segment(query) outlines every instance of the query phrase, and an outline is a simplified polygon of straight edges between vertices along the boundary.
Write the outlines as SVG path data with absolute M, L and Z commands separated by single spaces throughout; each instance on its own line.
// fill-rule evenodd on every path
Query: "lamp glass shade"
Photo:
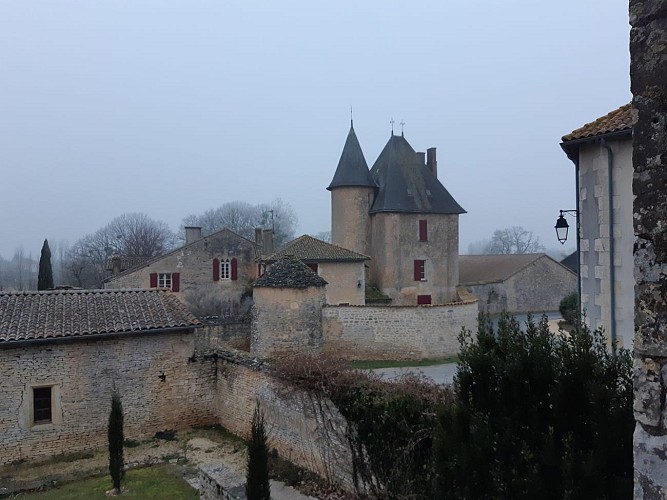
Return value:
M 567 239 L 569 227 L 569 225 L 563 215 L 561 214 L 557 220 L 555 227 L 558 241 L 563 245 Z

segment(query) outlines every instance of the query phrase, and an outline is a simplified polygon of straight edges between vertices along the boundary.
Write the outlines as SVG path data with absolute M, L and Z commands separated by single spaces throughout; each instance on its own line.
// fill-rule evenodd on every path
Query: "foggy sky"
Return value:
M 0 5 L 0 255 L 9 259 L 19 244 L 36 257 L 45 236 L 53 243 L 74 240 L 93 232 L 124 212 L 144 212 L 177 230 L 182 218 L 238 199 L 261 204 L 279 197 L 292 205 L 301 220 L 297 235 L 330 229 L 330 193 L 325 189 L 333 176 L 349 127 L 351 105 L 356 132 L 370 166 L 390 137 L 390 119 L 405 122 L 404 135 L 417 152 L 437 146 L 439 179 L 468 213 L 460 217 L 460 249 L 465 252 L 470 242 L 490 237 L 495 229 L 518 225 L 535 232 L 546 247 L 558 246 L 553 228 L 559 209 L 575 209 L 574 168 L 559 146 L 561 136 L 630 101 L 627 0 L 561 0 L 557 2 L 510 0 L 401 2 L 388 0 L 323 2 L 303 1 L 48 1 L 4 0 Z

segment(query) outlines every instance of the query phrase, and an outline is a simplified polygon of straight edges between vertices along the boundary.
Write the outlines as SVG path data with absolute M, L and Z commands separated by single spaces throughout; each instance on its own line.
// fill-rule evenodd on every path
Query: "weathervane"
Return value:
M 350 108 L 350 112 L 351 122 L 351 126 L 353 126 L 353 109 L 351 105 Z
M 390 121 L 391 127 L 391 133 L 393 136 L 394 132 L 394 128 L 393 127 L 395 122 L 393 118 L 392 117 Z
M 401 135 L 404 136 L 404 130 L 403 128 L 405 124 L 404 120 L 403 119 L 400 123 L 401 129 Z

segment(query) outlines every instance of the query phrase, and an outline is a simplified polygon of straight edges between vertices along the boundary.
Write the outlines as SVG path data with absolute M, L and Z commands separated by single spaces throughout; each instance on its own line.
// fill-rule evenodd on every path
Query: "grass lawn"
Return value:
M 178 473 L 174 468 L 168 465 L 155 466 L 130 470 L 126 472 L 122 486 L 123 494 L 118 497 L 107 497 L 105 492 L 113 487 L 110 476 L 91 478 L 66 484 L 62 486 L 41 493 L 21 494 L 22 498 L 30 499 L 49 500 L 79 499 L 86 500 L 117 498 L 166 499 L 172 500 L 191 499 L 198 499 L 199 495 Z
M 395 360 L 397 361 L 385 360 L 351 361 L 349 364 L 351 368 L 358 369 L 372 369 L 383 368 L 406 367 L 420 367 L 451 363 L 455 363 L 459 360 L 457 356 L 450 357 L 435 359 L 411 360 Z

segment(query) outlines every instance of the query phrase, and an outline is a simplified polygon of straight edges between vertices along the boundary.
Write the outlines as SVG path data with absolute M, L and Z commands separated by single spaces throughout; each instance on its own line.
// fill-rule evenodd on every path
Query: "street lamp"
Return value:
M 562 244 L 566 242 L 568 234 L 569 225 L 563 214 L 577 214 L 577 210 L 560 210 L 560 214 L 556 222 L 555 227 L 556 232 L 558 241 Z

